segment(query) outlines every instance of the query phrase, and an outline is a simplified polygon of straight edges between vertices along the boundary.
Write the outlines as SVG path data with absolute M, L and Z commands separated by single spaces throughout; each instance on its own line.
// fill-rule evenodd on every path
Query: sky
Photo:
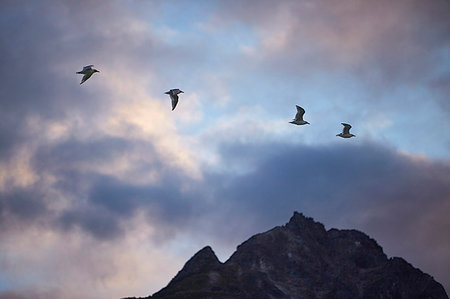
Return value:
M 47 298 L 113 298 L 150 295 L 165 286 L 190 257 L 206 245 L 210 245 L 224 263 L 240 243 L 257 233 L 285 224 L 296 210 L 331 228 L 360 230 L 378 241 L 388 256 L 399 256 L 434 277 L 450 294 L 450 80 L 450 2 L 446 0 L 340 0 L 245 0 L 241 1 L 217 0 L 151 0 L 11 1 L 0 1 L 0 299 Z M 289 124 L 296 112 L 295 105 L 304 107 L 309 125 L 299 126 Z M 91 63 L 100 71 L 80 86 L 82 67 Z M 174 87 L 184 91 L 174 112 L 166 92 Z M 343 139 L 335 136 L 342 131 L 341 122 L 351 123 L 355 138 Z

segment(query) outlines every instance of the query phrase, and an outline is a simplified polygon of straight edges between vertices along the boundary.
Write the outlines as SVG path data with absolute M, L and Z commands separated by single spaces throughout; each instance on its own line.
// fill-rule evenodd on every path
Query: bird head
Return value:
M 100 72 L 98 70 L 94 69 L 93 72 L 95 73 L 96 72 Z

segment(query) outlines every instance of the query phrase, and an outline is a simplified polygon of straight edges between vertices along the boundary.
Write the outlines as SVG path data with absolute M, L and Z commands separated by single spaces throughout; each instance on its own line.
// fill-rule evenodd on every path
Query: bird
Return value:
M 356 137 L 356 136 L 350 133 L 350 129 L 353 127 L 349 124 L 345 123 L 341 123 L 344 127 L 342 133 L 335 135 L 343 138 L 347 138 Z
M 301 107 L 297 105 L 296 104 L 297 111 L 297 115 L 296 113 L 295 117 L 290 123 L 298 125 L 302 125 L 309 124 L 309 122 L 303 120 L 303 115 L 305 114 L 305 110 Z
M 80 83 L 80 85 L 82 84 L 90 78 L 94 73 L 99 72 L 98 70 L 94 69 L 93 68 L 94 65 L 90 65 L 83 67 L 84 68 L 80 71 L 76 73 L 78 74 L 82 74 L 84 75 Z
M 174 110 L 177 105 L 179 97 L 178 98 L 178 94 L 183 93 L 185 93 L 179 89 L 172 89 L 164 93 L 167 94 L 170 96 L 172 103 L 172 111 Z

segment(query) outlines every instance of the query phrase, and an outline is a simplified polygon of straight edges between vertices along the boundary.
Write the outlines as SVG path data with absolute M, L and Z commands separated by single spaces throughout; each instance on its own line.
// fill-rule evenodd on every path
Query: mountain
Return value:
M 444 288 L 429 275 L 414 267 L 403 259 L 398 257 L 388 258 L 376 241 L 359 231 L 331 229 L 327 231 L 322 224 L 295 211 L 288 223 L 252 237 L 237 247 L 237 251 L 224 263 L 220 263 L 210 246 L 202 249 L 191 258 L 165 288 L 146 298 L 151 299 L 165 298 L 170 299 L 192 299 L 211 298 L 215 299 L 242 298 L 254 299 L 277 298 L 409 298 L 448 298 Z

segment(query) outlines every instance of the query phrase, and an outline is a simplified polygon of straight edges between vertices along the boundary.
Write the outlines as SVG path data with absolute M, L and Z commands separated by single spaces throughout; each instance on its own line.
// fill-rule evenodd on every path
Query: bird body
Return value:
M 172 89 L 164 93 L 167 94 L 170 96 L 172 103 L 172 111 L 174 110 L 177 105 L 179 97 L 178 98 L 178 94 L 183 93 L 185 93 L 179 89 Z
M 297 112 L 297 113 L 295 117 L 290 123 L 297 125 L 302 125 L 309 124 L 309 122 L 303 120 L 303 115 L 305 114 L 305 110 L 301 107 L 297 105 L 296 104 Z
M 94 73 L 99 72 L 98 70 L 94 69 L 93 68 L 94 65 L 89 65 L 84 67 L 83 67 L 82 71 L 77 72 L 77 74 L 82 74 L 84 75 L 80 83 L 80 85 L 82 84 L 90 78 Z
M 337 136 L 344 138 L 347 138 L 356 137 L 356 136 L 350 133 L 351 125 L 346 123 L 341 123 L 344 127 L 342 132 L 336 135 Z

